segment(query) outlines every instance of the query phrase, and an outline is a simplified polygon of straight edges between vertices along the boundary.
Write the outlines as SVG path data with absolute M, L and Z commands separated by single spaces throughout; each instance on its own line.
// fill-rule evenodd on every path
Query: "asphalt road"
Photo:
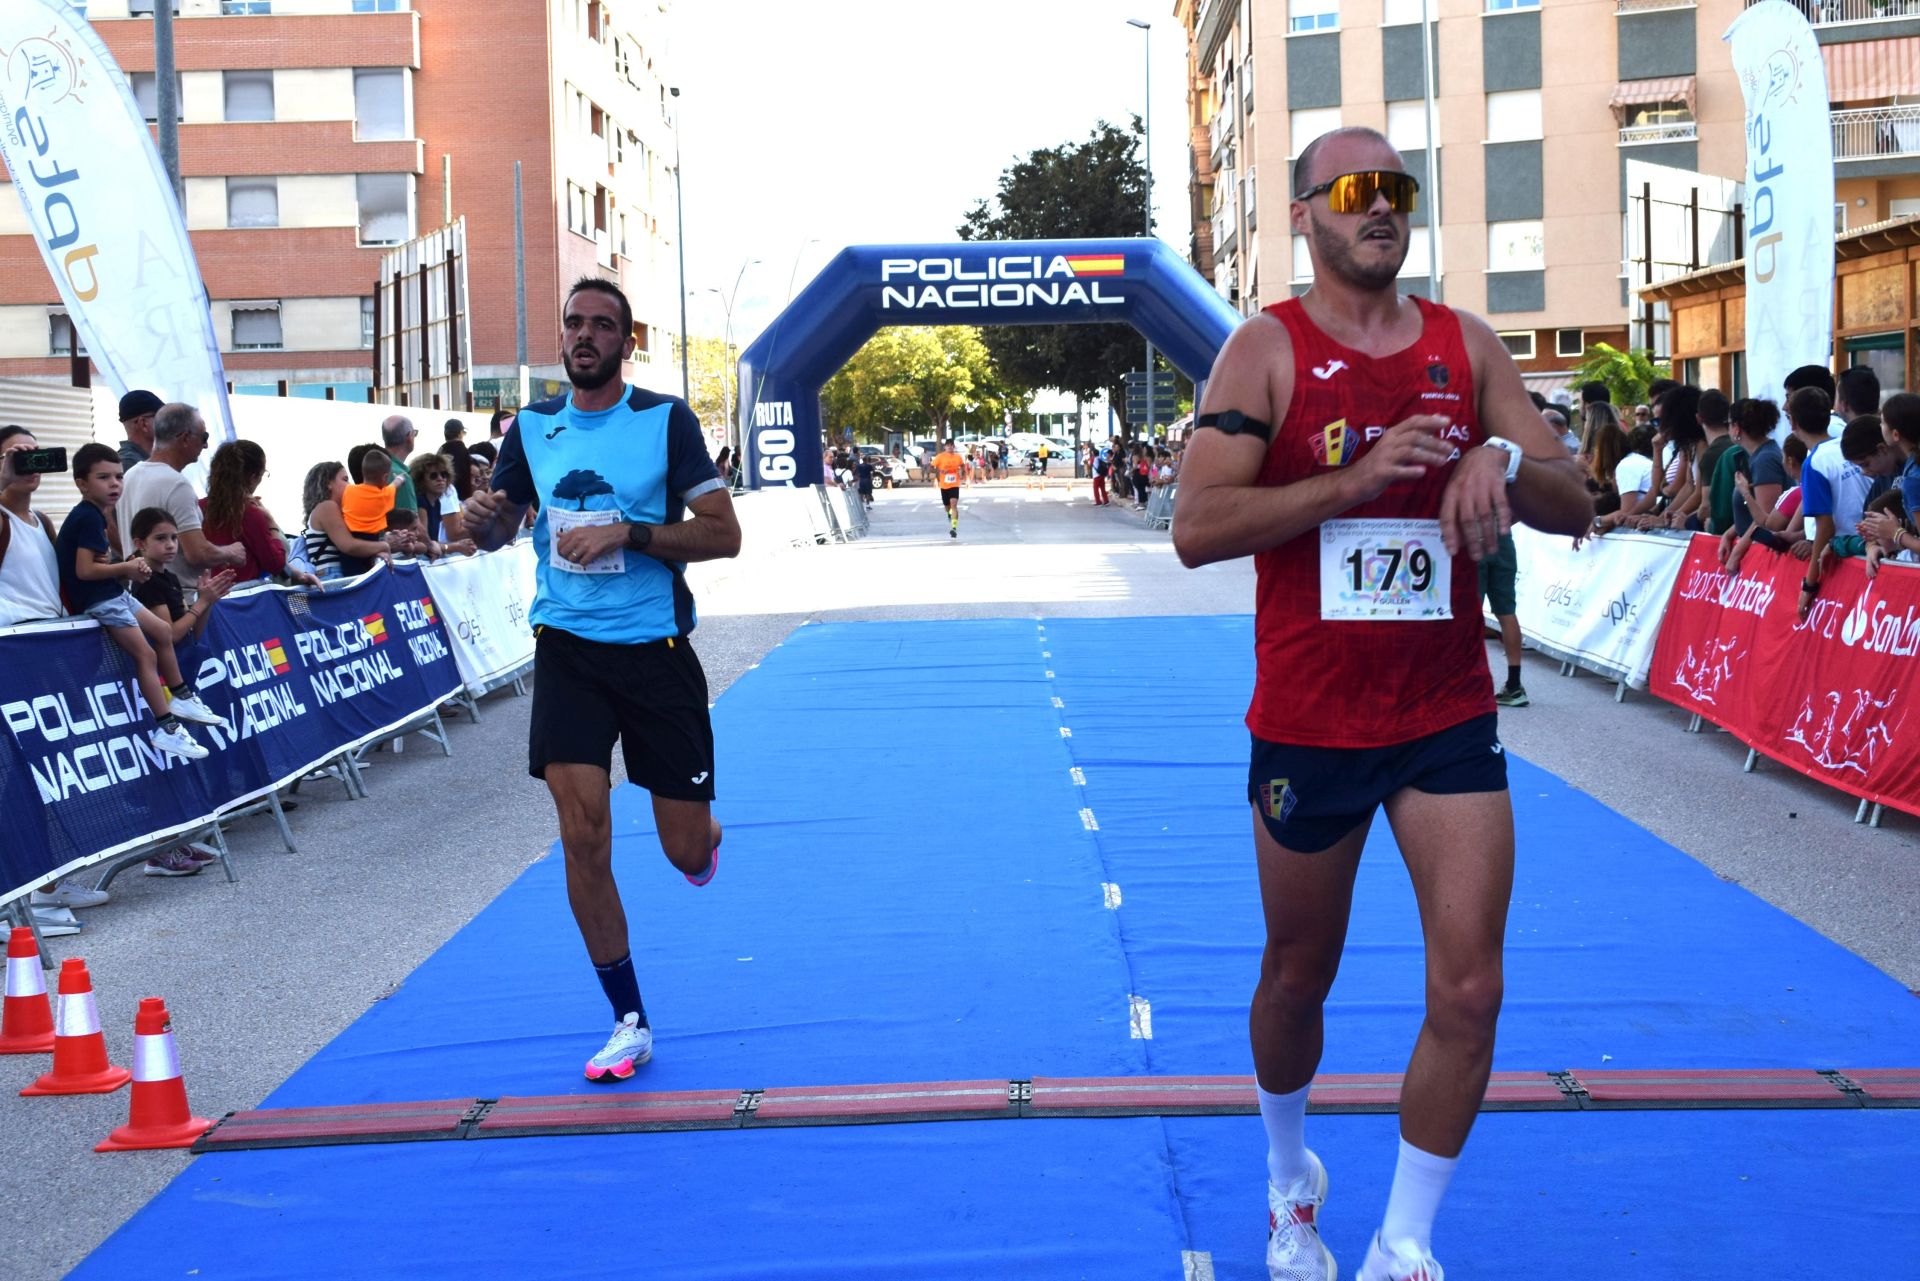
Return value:
M 167 997 L 193 1102 L 202 1116 L 252 1107 L 321 1046 L 399 982 L 549 846 L 556 832 L 544 789 L 524 773 L 527 700 L 502 692 L 482 702 L 482 720 L 451 725 L 452 757 L 421 738 L 372 758 L 369 802 L 348 802 L 335 785 L 304 787 L 291 821 L 300 852 L 287 854 L 267 818 L 244 819 L 229 832 L 241 880 L 228 885 L 216 869 L 190 879 L 120 878 L 111 905 L 85 912 L 85 932 L 49 944 L 56 957 L 87 957 L 104 1023 L 122 1056 L 139 997 Z M 1085 484 L 1030 490 L 1018 481 L 967 490 L 957 541 L 926 487 L 880 494 L 868 539 L 848 546 L 778 551 L 752 547 L 740 560 L 694 570 L 702 621 L 695 640 L 716 696 L 801 623 L 837 620 L 1241 613 L 1251 610 L 1253 575 L 1248 561 L 1188 572 L 1174 558 L 1167 537 L 1126 508 L 1092 508 Z M 1516 750 L 1917 989 L 1920 985 L 1920 822 L 1891 811 L 1878 831 L 1852 823 L 1853 801 L 1772 765 L 1743 775 L 1744 749 L 1724 734 L 1686 735 L 1684 715 L 1646 694 L 1615 704 L 1611 686 L 1595 677 L 1559 678 L 1555 664 L 1529 656 L 1526 680 L 1534 706 L 1502 713 L 1502 737 Z M 91 1145 L 124 1120 L 128 1094 L 33 1101 L 0 1090 L 0 1196 L 9 1210 L 0 1237 L 0 1276 L 27 1281 L 61 1276 L 192 1159 L 179 1151 L 93 1155 Z M 7 1078 L 23 1083 L 45 1060 L 17 1058 Z

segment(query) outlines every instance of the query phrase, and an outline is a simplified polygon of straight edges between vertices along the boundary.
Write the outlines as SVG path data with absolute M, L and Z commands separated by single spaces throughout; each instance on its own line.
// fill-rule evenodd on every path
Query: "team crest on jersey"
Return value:
M 1259 787 L 1261 807 L 1264 814 L 1272 820 L 1283 823 L 1288 820 L 1297 803 L 1297 794 L 1290 788 L 1290 779 L 1273 779 Z
M 1447 386 L 1450 380 L 1450 371 L 1445 363 L 1436 362 L 1428 364 L 1427 374 L 1432 385 L 1439 388 L 1443 388 Z
M 1341 467 L 1353 461 L 1359 442 L 1358 433 L 1351 429 L 1344 418 L 1327 425 L 1311 438 L 1310 444 L 1317 463 L 1324 466 Z

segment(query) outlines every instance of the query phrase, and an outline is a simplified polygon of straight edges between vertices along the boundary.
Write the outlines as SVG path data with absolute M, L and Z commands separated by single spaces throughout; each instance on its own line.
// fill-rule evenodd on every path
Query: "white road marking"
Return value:
M 1117 909 L 1121 906 L 1122 898 L 1120 887 L 1115 883 L 1102 883 L 1103 901 L 1105 908 L 1110 910 Z
M 1084 772 L 1080 767 L 1070 767 L 1070 776 L 1074 784 L 1084 787 L 1086 784 L 1086 780 Z
M 1129 995 L 1130 1013 L 1130 1039 L 1152 1040 L 1151 1013 L 1150 1004 L 1146 999 L 1136 995 Z
M 1083 807 L 1079 812 L 1084 830 L 1095 831 L 1100 829 L 1092 809 Z
M 1215 1281 L 1215 1274 L 1210 1253 L 1202 1251 L 1182 1251 L 1183 1281 Z

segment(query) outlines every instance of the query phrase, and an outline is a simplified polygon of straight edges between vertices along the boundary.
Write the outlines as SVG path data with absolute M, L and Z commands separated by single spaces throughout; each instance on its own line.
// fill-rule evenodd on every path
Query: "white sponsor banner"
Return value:
M 34 238 L 80 340 L 117 395 L 138 387 L 196 406 L 215 435 L 232 440 L 223 369 L 205 290 L 178 202 L 126 79 L 79 10 L 67 0 L 8 0 L 0 6 L 0 152 L 33 229 Z
M 425 565 L 424 575 L 444 625 L 463 684 L 470 693 L 478 695 L 503 683 L 531 663 L 535 644 L 528 617 L 535 590 L 535 558 L 531 540 L 523 538 L 499 550 L 472 556 L 456 556 Z
M 1785 0 L 1763 0 L 1742 12 L 1725 33 L 1745 103 L 1746 140 L 1745 315 L 1747 383 L 1755 395 L 1779 397 L 1784 376 L 1801 364 L 1827 364 L 1832 348 L 1834 257 L 1834 175 L 1832 129 L 1824 64 L 1818 43 L 1803 12 Z
M 1576 550 L 1570 538 L 1543 534 L 1522 525 L 1512 530 L 1517 550 L 1516 607 L 1523 635 L 1545 654 L 1644 689 L 1662 619 L 1688 548 L 1687 538 L 1617 532 L 1588 540 Z

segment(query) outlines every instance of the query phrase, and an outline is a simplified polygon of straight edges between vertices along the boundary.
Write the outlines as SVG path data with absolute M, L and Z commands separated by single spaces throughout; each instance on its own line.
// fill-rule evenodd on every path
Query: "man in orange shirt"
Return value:
M 950 537 L 957 538 L 959 488 L 966 476 L 966 462 L 955 450 L 953 440 L 944 440 L 942 451 L 933 459 L 933 472 L 950 524 Z

